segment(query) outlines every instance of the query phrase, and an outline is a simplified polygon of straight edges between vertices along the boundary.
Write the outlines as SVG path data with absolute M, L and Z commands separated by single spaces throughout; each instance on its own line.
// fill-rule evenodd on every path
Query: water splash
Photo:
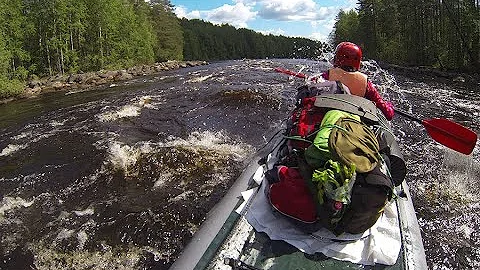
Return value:
M 91 251 L 79 250 L 67 253 L 54 249 L 43 243 L 39 243 L 37 244 L 31 244 L 30 249 L 35 254 L 34 261 L 35 269 L 41 270 L 58 269 L 70 269 L 74 270 L 87 269 L 102 269 L 106 270 L 113 269 L 124 270 L 139 269 L 141 261 L 145 255 L 145 251 L 140 248 L 134 247 L 127 248 L 123 250 L 113 248 L 104 244 L 103 251 Z
M 169 136 L 165 142 L 139 142 L 133 145 L 129 145 L 119 142 L 114 139 L 108 139 L 107 159 L 104 161 L 105 165 L 115 171 L 121 171 L 127 176 L 136 176 L 138 173 L 138 169 L 136 166 L 141 157 L 165 151 L 168 148 L 187 149 L 196 153 L 200 151 L 208 151 L 213 153 L 217 156 L 228 157 L 235 161 L 243 161 L 247 156 L 253 152 L 253 148 L 248 145 L 235 142 L 221 131 L 217 132 L 205 131 L 201 132 L 195 131 L 190 134 L 186 139 Z M 163 177 L 159 178 L 155 183 L 155 187 L 160 187 L 170 176 L 167 172 Z M 104 147 L 104 140 L 97 142 L 97 147 Z
M 100 122 L 109 122 L 124 118 L 126 118 L 135 117 L 139 115 L 141 110 L 141 107 L 133 105 L 126 105 L 119 109 L 121 110 L 109 111 L 101 114 L 97 116 Z
M 196 83 L 203 82 L 213 77 L 213 74 L 208 75 L 199 77 L 197 77 L 193 78 L 186 81 L 186 83 Z
M 120 119 L 137 117 L 140 115 L 142 108 L 147 107 L 153 107 L 150 104 L 152 100 L 152 96 L 143 96 L 139 98 L 135 98 L 130 101 L 133 104 L 128 104 L 123 106 L 117 110 L 109 110 L 110 108 L 108 105 L 105 109 L 109 111 L 101 113 L 96 116 L 100 122 L 112 122 Z
M 460 198 L 470 202 L 480 202 L 480 198 L 477 191 L 480 190 L 480 182 L 476 180 L 480 179 L 480 164 L 474 161 L 473 156 L 467 156 L 451 150 L 445 150 L 442 167 L 442 174 L 445 180 L 442 181 L 445 187 L 445 192 L 446 192 L 453 197 L 460 196 Z
M 19 208 L 24 208 L 29 207 L 34 204 L 34 200 L 30 201 L 27 201 L 22 198 L 18 197 L 13 197 L 5 196 L 7 197 L 3 197 L 3 198 L 0 205 L 0 224 L 4 221 L 5 217 L 5 213 Z
M 8 156 L 20 150 L 22 150 L 28 148 L 29 145 L 27 144 L 20 145 L 14 144 L 9 144 L 0 152 L 0 156 Z
M 226 156 L 231 156 L 237 161 L 243 160 L 248 155 L 253 151 L 252 147 L 244 144 L 236 143 L 222 131 L 217 132 L 205 131 L 201 132 L 195 131 L 190 134 L 187 139 L 176 138 L 171 136 L 166 143 L 162 143 L 161 145 L 167 147 L 178 146 L 196 149 L 194 148 L 206 149 L 211 150 L 221 155 Z
M 149 143 L 142 143 L 132 146 L 126 145 L 119 142 L 111 142 L 108 151 L 108 158 L 106 161 L 106 163 L 111 165 L 114 170 L 118 170 L 123 171 L 127 176 L 131 167 L 136 164 L 137 161 L 141 154 L 146 153 L 151 153 L 152 149 Z

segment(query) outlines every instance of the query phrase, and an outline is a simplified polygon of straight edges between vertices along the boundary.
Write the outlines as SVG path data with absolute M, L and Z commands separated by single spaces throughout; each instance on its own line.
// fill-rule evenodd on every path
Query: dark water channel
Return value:
M 0 269 L 168 269 L 205 218 L 206 214 L 228 189 L 255 151 L 265 143 L 292 108 L 295 90 L 302 82 L 272 71 L 278 66 L 311 74 L 325 68 L 328 64 L 302 60 L 246 60 L 223 62 L 177 70 L 140 78 L 111 87 L 107 86 L 94 91 L 50 93 L 37 98 L 0 105 Z M 458 154 L 432 141 L 419 124 L 397 117 L 392 122 L 408 163 L 409 172 L 407 180 L 413 195 L 424 239 L 430 269 L 475 269 L 480 267 L 480 200 L 477 195 L 480 184 L 480 151 L 477 147 L 471 157 Z M 411 111 L 421 118 L 440 117 L 451 119 L 480 132 L 480 90 L 462 85 L 417 81 L 386 72 L 373 63 L 365 63 L 366 70 L 386 97 L 400 108 Z

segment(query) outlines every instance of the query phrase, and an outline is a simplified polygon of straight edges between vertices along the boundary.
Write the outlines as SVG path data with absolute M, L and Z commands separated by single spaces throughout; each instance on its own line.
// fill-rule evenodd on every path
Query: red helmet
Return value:
M 332 64 L 336 67 L 352 67 L 355 71 L 359 69 L 362 56 L 362 52 L 359 46 L 353 43 L 349 42 L 342 42 L 337 45 L 335 50 L 334 63 Z

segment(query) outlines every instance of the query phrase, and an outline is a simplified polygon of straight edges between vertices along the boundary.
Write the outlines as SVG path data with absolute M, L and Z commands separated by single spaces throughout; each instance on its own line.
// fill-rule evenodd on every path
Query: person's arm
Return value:
M 393 119 L 394 113 L 394 108 L 392 103 L 387 101 L 383 100 L 379 93 L 372 83 L 369 80 L 367 83 L 367 89 L 365 95 L 365 97 L 375 103 L 376 107 L 380 109 L 385 116 L 389 121 Z

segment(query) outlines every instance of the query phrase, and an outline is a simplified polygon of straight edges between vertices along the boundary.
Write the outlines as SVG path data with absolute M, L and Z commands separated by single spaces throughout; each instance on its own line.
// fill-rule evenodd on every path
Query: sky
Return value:
M 326 41 L 333 28 L 336 16 L 341 9 L 347 11 L 355 8 L 357 0 L 170 0 L 171 4 L 174 5 L 174 11 L 178 18 L 197 19 L 201 19 L 216 24 L 221 24 L 226 23 L 238 28 L 247 28 L 265 34 L 283 35 L 290 37 L 303 37 L 315 40 Z

